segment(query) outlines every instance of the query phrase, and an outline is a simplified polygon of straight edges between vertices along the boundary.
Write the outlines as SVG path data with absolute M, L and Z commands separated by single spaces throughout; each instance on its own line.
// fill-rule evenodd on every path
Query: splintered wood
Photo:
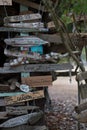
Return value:
M 12 0 L 0 0 L 0 5 L 12 5 Z
M 43 90 L 38 91 L 32 92 L 31 92 L 20 95 L 17 96 L 7 97 L 4 98 L 6 106 L 7 105 L 16 103 L 21 102 L 29 101 L 41 98 L 44 98 L 44 94 Z
M 28 78 L 22 77 L 22 79 L 21 79 L 23 84 L 26 84 L 30 86 L 31 87 L 43 87 L 52 85 L 52 76 L 35 76 L 31 77 L 26 77 Z

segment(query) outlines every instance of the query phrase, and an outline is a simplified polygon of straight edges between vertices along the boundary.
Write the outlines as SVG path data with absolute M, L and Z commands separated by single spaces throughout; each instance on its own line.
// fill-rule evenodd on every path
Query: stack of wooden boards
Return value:
M 46 101 L 47 103 L 50 101 L 47 87 L 52 85 L 52 83 L 53 79 L 52 74 L 55 70 L 66 70 L 66 69 L 70 70 L 74 67 L 69 63 L 59 64 L 53 64 L 58 62 L 59 58 L 61 59 L 64 55 L 60 54 L 51 46 L 52 50 L 50 50 L 50 44 L 49 40 L 43 40 L 45 39 L 40 37 L 43 35 L 47 35 L 51 29 L 54 30 L 56 29 L 52 23 L 52 29 L 49 25 L 47 26 L 44 25 L 44 22 L 42 22 L 42 17 L 41 12 L 35 11 L 34 9 L 33 13 L 32 11 L 25 12 L 24 14 L 14 15 L 16 16 L 9 16 L 4 18 L 4 27 L 0 27 L 0 31 L 9 32 L 11 33 L 11 37 L 7 38 L 4 38 L 4 44 L 5 42 L 6 46 L 4 49 L 4 54 L 8 57 L 6 62 L 4 65 L 4 67 L 0 68 L 0 73 L 5 75 L 1 78 L 0 79 L 0 121 L 0 127 L 3 128 L 10 128 L 14 130 L 21 129 L 39 130 L 46 130 L 48 129 L 44 126 L 39 126 L 35 127 L 34 125 L 39 125 L 36 123 L 40 122 L 43 118 L 43 112 Z M 26 6 L 32 6 L 36 8 L 37 9 L 38 8 L 40 4 L 25 0 L 13 0 L 13 1 Z M 29 36 L 20 36 L 20 33 L 29 33 Z M 40 11 L 44 11 L 46 10 L 42 7 L 41 6 Z M 55 42 L 53 39 L 52 43 L 55 43 L 56 39 Z M 49 34 L 51 38 L 52 35 Z M 27 3 L 25 2 L 29 2 L 29 4 Z M 2 80 L 4 79 L 4 83 Z M 68 55 L 67 53 L 65 56 Z M 47 18 L 46 16 L 45 19 Z

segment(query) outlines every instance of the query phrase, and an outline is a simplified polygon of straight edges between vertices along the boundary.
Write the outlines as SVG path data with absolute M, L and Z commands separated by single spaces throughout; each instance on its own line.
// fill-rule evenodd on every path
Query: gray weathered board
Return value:
M 37 106 L 20 106 L 14 107 L 10 106 L 6 106 L 6 111 L 10 113 L 11 111 L 11 113 L 13 112 L 17 113 L 16 112 L 22 111 L 31 110 L 39 109 L 39 107 Z
M 26 37 L 13 38 L 5 39 L 4 42 L 8 45 L 15 46 L 19 45 L 17 46 L 23 46 L 28 45 L 26 46 L 30 45 L 28 46 L 42 45 L 48 43 L 48 42 L 41 39 L 37 37 L 33 36 L 24 36 Z
M 42 17 L 39 13 L 35 13 L 33 14 L 27 14 L 23 15 L 9 16 L 4 18 L 4 23 L 15 22 L 22 22 L 28 20 L 32 21 L 31 20 L 41 19 Z
M 83 84 L 79 85 L 79 86 L 81 97 L 82 99 L 86 99 L 87 97 L 87 84 Z
M 37 28 L 39 29 L 34 28 L 30 29 L 31 28 L 20 28 L 6 27 L 0 27 L 0 32 L 7 32 L 5 31 L 10 32 L 25 32 L 23 33 L 28 32 L 48 32 L 48 29 L 46 28 Z
M 12 0 L 0 0 L 0 5 L 12 5 Z
M 0 108 L 2 106 L 6 106 L 6 104 L 4 98 L 3 98 L 1 99 L 0 100 Z M 25 102 L 21 102 L 19 103 L 15 103 L 14 106 L 21 106 L 25 105 Z M 13 107 L 13 104 L 12 105 Z M 11 105 L 10 104 L 10 106 L 11 106 Z
M 9 67 L 11 66 L 7 67 L 2 67 L 0 68 L 0 72 L 1 74 L 8 73 L 13 73 L 28 72 L 46 72 L 60 70 L 68 70 L 73 69 L 73 66 L 69 63 L 65 63 L 61 64 L 30 64 L 26 65 L 28 64 L 18 66 L 16 67 Z
M 34 28 L 38 29 L 39 28 L 44 28 L 44 24 L 41 22 L 37 22 L 35 23 L 10 23 L 4 24 L 4 26 L 18 28 L 32 28 L 30 29 Z
M 40 91 L 36 91 L 23 94 L 15 96 L 10 97 L 6 97 L 4 98 L 6 106 L 7 105 L 21 102 L 29 101 L 37 99 L 44 98 L 44 91 L 42 90 L 38 90 Z
M 21 80 L 22 84 L 26 84 L 30 86 L 31 87 L 43 87 L 52 85 L 52 76 L 50 75 L 46 76 L 36 76 L 26 77 L 22 77 Z
M 10 130 L 47 130 L 49 129 L 45 126 L 32 126 L 26 125 L 22 125 L 17 127 L 11 128 L 8 129 Z M 1 130 L 7 130 L 3 128 L 2 128 Z

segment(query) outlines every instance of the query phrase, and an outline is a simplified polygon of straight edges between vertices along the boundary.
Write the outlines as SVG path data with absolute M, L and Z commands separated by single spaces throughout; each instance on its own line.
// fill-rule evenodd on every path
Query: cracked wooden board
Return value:
M 6 106 L 7 105 L 21 102 L 29 101 L 37 99 L 44 98 L 44 91 L 42 90 L 39 91 L 31 92 L 23 94 L 17 96 L 7 97 L 4 98 Z
M 28 78 L 22 77 L 21 80 L 24 85 L 25 84 L 29 85 L 31 87 L 44 87 L 52 85 L 52 76 L 50 75 L 48 76 L 38 76 L 26 77 Z

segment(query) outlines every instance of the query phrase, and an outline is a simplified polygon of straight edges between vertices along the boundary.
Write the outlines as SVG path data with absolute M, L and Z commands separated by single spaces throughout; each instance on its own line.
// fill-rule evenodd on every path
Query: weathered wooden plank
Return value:
M 40 28 L 38 29 L 43 28 L 44 28 L 44 24 L 40 22 L 35 22 L 37 23 L 8 23 L 4 24 L 4 26 L 18 28 L 28 28 L 32 29 L 33 28 L 37 29 Z
M 31 20 L 29 21 L 34 20 L 41 19 L 42 17 L 39 13 L 35 13 L 33 14 L 27 14 L 23 15 L 9 16 L 4 18 L 4 23 L 15 22 L 21 22 L 22 20 L 22 22 L 27 20 Z
M 29 46 L 27 45 L 31 46 L 42 45 L 48 43 L 48 42 L 41 39 L 37 37 L 33 36 L 26 36 L 24 37 L 15 38 L 5 39 L 4 42 L 8 45 L 15 46 L 19 45 L 17 46 L 27 46 L 25 45 Z
M 26 77 L 28 78 L 22 77 L 21 80 L 24 85 L 25 84 L 29 85 L 31 87 L 43 87 L 52 85 L 52 76 L 51 75 L 49 76 L 38 76 Z
M 73 66 L 69 63 L 65 63 L 61 64 L 28 64 L 15 67 L 4 67 L 2 68 L 1 66 L 0 71 L 1 74 L 8 73 L 13 73 L 28 72 L 46 72 L 58 70 L 66 70 L 73 69 Z
M 19 106 L 16 107 L 6 106 L 6 111 L 9 113 L 15 112 L 15 113 L 19 111 L 25 111 L 38 109 L 40 108 L 37 106 L 21 106 L 17 107 Z
M 9 128 L 22 125 L 27 124 L 29 122 L 31 124 L 35 124 L 41 117 L 42 119 L 43 113 L 41 110 L 40 112 L 36 112 L 25 115 L 19 116 L 8 120 L 1 124 L 0 125 L 1 128 Z
M 33 8 L 37 10 L 39 9 L 42 11 L 46 11 L 44 7 L 45 6 L 41 6 L 41 9 L 40 6 L 40 5 L 34 2 L 33 2 L 26 0 L 27 1 L 23 0 L 12 0 L 15 2 L 25 6 Z
M 0 32 L 48 32 L 48 29 L 46 28 L 42 28 L 38 29 L 40 28 L 37 29 L 33 28 L 31 29 L 27 28 L 29 29 L 25 28 L 26 29 L 22 28 L 18 28 L 8 27 L 0 27 Z
M 1 99 L 0 100 L 0 107 L 6 106 L 5 100 L 3 98 Z M 21 102 L 23 103 L 15 103 L 14 106 L 21 106 L 25 105 L 25 102 Z M 10 106 L 11 106 L 11 105 L 10 104 Z M 13 106 L 13 105 L 12 104 L 12 106 Z
M 0 5 L 12 5 L 12 0 L 1 0 L 0 3 Z
M 4 98 L 6 105 L 13 104 L 15 103 L 28 101 L 37 99 L 42 98 L 44 98 L 44 91 L 42 90 L 39 91 L 31 92 L 24 94 L 22 94 L 17 96 L 7 97 Z
M 0 97 L 6 97 L 11 96 L 15 96 L 20 95 L 25 93 L 23 92 L 7 92 L 9 93 L 2 92 L 4 93 L 0 93 Z
M 9 128 L 9 130 L 47 130 L 49 129 L 45 126 L 32 126 L 26 125 L 23 125 L 19 126 L 15 128 L 16 127 L 12 128 Z M 1 130 L 7 130 L 3 128 L 2 128 Z

